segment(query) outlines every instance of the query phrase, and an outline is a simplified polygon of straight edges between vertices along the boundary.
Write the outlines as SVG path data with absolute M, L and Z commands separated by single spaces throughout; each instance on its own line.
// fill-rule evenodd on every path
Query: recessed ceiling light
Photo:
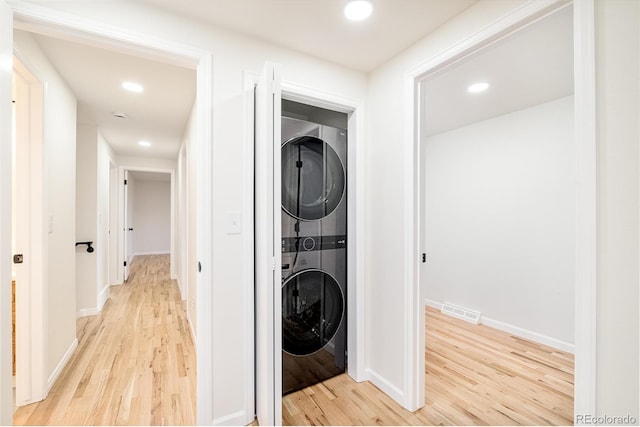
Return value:
M 344 9 L 344 13 L 347 18 L 353 21 L 360 21 L 365 19 L 369 17 L 373 11 L 373 3 L 369 0 L 350 0 L 346 5 Z
M 143 141 L 139 141 L 138 144 L 139 145 L 143 147 L 150 147 L 152 145 L 151 142 L 142 140 Z
M 144 89 L 143 86 L 137 83 L 129 81 L 126 81 L 122 83 L 122 87 L 127 90 L 132 92 L 139 93 L 143 92 Z
M 489 88 L 489 84 L 485 82 L 481 82 L 470 85 L 467 89 L 469 93 L 480 93 L 485 91 Z

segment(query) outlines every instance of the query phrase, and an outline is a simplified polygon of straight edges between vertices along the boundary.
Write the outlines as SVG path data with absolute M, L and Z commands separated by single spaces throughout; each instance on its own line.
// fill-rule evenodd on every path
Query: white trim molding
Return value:
M 420 294 L 420 237 L 422 232 L 420 221 L 421 183 L 420 163 L 420 102 L 421 83 L 431 75 L 488 46 L 516 31 L 572 3 L 567 0 L 530 0 L 495 22 L 407 72 L 405 80 L 405 177 L 405 250 L 408 255 L 404 266 L 405 276 L 405 407 L 414 410 L 424 406 L 424 341 L 423 300 Z M 576 194 L 577 200 L 575 319 L 575 413 L 595 413 L 595 318 L 596 214 L 595 87 L 594 9 L 593 0 L 581 0 L 572 4 L 574 8 L 576 133 L 576 158 L 578 170 Z
M 397 387 L 380 375 L 368 368 L 365 370 L 366 374 L 366 379 L 369 381 L 394 400 L 398 402 L 402 402 L 405 400 L 402 389 Z
M 347 114 L 348 118 L 348 162 L 347 166 L 348 210 L 347 226 L 349 236 L 347 240 L 348 302 L 347 317 L 348 315 L 347 350 L 349 355 L 348 374 L 357 382 L 365 381 L 368 377 L 365 371 L 365 285 L 364 250 L 366 246 L 365 235 L 365 192 L 364 185 L 365 175 L 364 170 L 365 146 L 365 110 L 363 101 L 351 99 L 290 82 L 282 82 L 282 98 L 297 102 Z
M 78 340 L 76 337 L 71 344 L 48 379 L 47 390 L 47 395 L 70 360 L 76 350 L 78 346 Z
M 574 2 L 574 58 L 575 126 L 577 185 L 576 214 L 575 343 L 574 414 L 596 414 L 596 359 L 597 351 L 596 342 L 597 320 L 596 314 L 597 256 L 597 202 L 596 91 L 595 24 L 595 0 L 579 0 Z

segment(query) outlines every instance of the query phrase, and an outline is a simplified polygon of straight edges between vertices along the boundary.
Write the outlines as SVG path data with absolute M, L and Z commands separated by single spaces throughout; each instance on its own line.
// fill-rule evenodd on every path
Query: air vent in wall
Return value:
M 472 310 L 459 306 L 449 303 L 444 303 L 441 309 L 441 312 L 466 321 L 475 324 L 480 324 L 481 313 L 476 311 Z

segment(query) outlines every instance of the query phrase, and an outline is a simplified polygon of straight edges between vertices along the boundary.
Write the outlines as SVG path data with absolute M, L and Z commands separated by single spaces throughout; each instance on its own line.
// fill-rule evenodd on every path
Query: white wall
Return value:
M 76 174 L 76 241 L 92 241 L 97 244 L 97 230 L 96 223 L 98 202 L 97 154 L 97 130 L 96 126 L 78 125 L 77 129 Z M 88 253 L 85 246 L 77 246 L 76 251 L 76 288 L 77 308 L 79 316 L 95 314 L 97 295 L 98 260 L 98 252 Z
M 176 249 L 177 275 L 182 297 L 186 302 L 187 316 L 194 338 L 196 334 L 196 302 L 197 254 L 196 241 L 197 237 L 196 220 L 197 207 L 196 192 L 196 170 L 195 165 L 197 161 L 193 147 L 196 135 L 195 108 L 194 104 L 183 137 L 183 143 L 180 148 L 178 157 L 176 186 L 177 190 L 176 213 Z
M 367 126 L 368 142 L 366 154 L 366 212 L 365 223 L 367 240 L 366 261 L 367 292 L 366 297 L 367 359 L 366 364 L 376 384 L 387 390 L 395 391 L 397 400 L 403 400 L 405 357 L 403 353 L 405 342 L 404 305 L 405 298 L 403 265 L 406 256 L 403 232 L 405 215 L 404 182 L 405 151 L 403 146 L 405 111 L 404 95 L 406 73 L 420 64 L 484 28 L 525 2 L 484 0 L 471 7 L 392 60 L 370 74 L 367 110 Z
M 598 0 L 596 22 L 597 63 L 598 193 L 597 328 L 596 382 L 597 386 L 597 415 L 631 415 L 640 421 L 639 404 L 639 322 L 638 317 L 639 285 L 639 173 L 640 109 L 639 105 L 640 21 L 640 2 L 620 0 Z
M 109 295 L 109 263 L 110 259 L 109 252 L 111 250 L 109 229 L 110 223 L 111 167 L 111 163 L 115 163 L 115 155 L 111 147 L 98 128 L 97 137 L 97 155 L 96 162 L 97 184 L 97 214 L 94 219 L 97 228 L 95 252 L 98 264 L 96 285 L 97 287 L 97 309 L 101 310 Z
M 46 276 L 47 284 L 45 332 L 47 336 L 47 365 L 46 370 L 48 377 L 55 372 L 66 353 L 72 346 L 76 338 L 76 281 L 75 274 L 76 254 L 75 250 L 76 226 L 76 153 L 76 100 L 72 92 L 51 65 L 31 35 L 20 31 L 14 31 L 14 45 L 26 64 L 42 82 L 45 87 L 44 112 L 44 133 L 47 203 L 47 214 L 51 224 L 46 252 L 48 272 Z
M 133 251 L 135 255 L 139 255 L 163 253 L 169 253 L 171 248 L 171 181 L 156 181 L 136 179 L 135 182 L 133 218 Z
M 575 182 L 573 125 L 574 98 L 571 96 L 430 137 L 424 142 L 426 215 L 424 221 L 428 259 L 425 269 L 425 297 L 438 303 L 449 302 L 482 312 L 484 320 L 491 319 L 547 338 L 546 343 L 564 344 L 563 349 L 571 348 L 574 342 Z
M 179 151 L 176 174 L 177 178 L 176 186 L 177 188 L 176 213 L 176 240 L 175 244 L 176 252 L 176 270 L 177 280 L 183 301 L 188 299 L 188 282 L 187 259 L 187 221 L 188 211 L 186 193 L 187 195 L 186 172 L 186 144 L 183 143 Z
M 77 128 L 77 153 L 76 164 L 77 170 L 76 189 L 76 241 L 93 241 L 94 252 L 88 253 L 85 246 L 77 246 L 76 251 L 77 258 L 76 269 L 77 283 L 76 288 L 78 316 L 94 315 L 100 312 L 109 295 L 109 245 L 110 185 L 110 165 L 115 159 L 114 153 L 97 126 L 79 124 Z

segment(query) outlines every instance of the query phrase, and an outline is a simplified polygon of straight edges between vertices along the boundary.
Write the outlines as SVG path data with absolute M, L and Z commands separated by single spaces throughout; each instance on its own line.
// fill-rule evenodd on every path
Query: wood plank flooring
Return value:
M 405 410 L 369 382 L 356 383 L 345 374 L 283 397 L 283 424 L 288 425 L 573 425 L 573 355 L 522 339 L 482 325 L 474 325 L 442 314 L 428 307 L 426 314 L 426 369 L 425 388 L 426 406 L 413 413 Z
M 196 370 L 195 351 L 176 282 L 169 278 L 169 255 L 137 256 L 132 263 L 129 281 L 124 285 L 111 287 L 110 298 L 99 315 L 79 319 L 77 325 L 79 346 L 69 363 L 56 382 L 47 398 L 42 402 L 19 408 L 14 415 L 14 425 L 195 425 L 195 378 Z

